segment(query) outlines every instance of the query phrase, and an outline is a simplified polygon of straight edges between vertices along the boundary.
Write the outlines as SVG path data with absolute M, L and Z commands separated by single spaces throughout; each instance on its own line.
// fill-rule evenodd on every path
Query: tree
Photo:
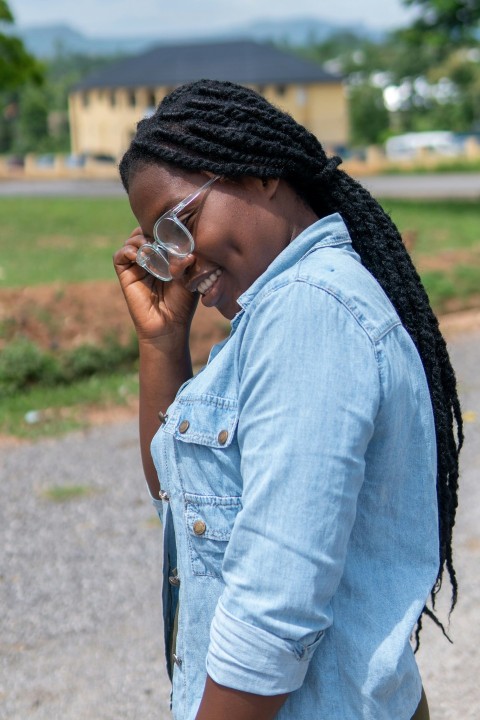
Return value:
M 428 42 L 434 45 L 441 51 L 442 47 L 449 47 L 467 44 L 475 39 L 480 23 L 480 0 L 403 0 L 403 4 L 416 8 L 419 12 L 419 17 L 413 22 L 412 26 L 403 33 L 406 40 L 411 44 L 417 46 L 423 42 Z
M 369 82 L 363 82 L 349 87 L 349 100 L 351 135 L 351 142 L 356 146 L 376 144 L 385 139 L 389 129 L 389 114 L 385 105 L 381 88 L 376 87 Z
M 4 32 L 0 32 L 0 87 L 3 92 L 17 89 L 28 82 L 32 82 L 36 84 L 41 84 L 43 77 L 42 67 L 34 57 L 28 53 L 20 39 Z M 4 24 L 11 25 L 15 22 L 13 16 L 7 4 L 6 0 L 0 0 L 0 21 Z

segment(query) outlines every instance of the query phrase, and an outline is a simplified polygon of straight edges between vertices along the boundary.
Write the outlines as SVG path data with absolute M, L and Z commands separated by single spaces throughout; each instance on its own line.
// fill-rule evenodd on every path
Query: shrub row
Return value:
M 135 336 L 128 344 L 122 345 L 114 338 L 110 338 L 101 346 L 86 344 L 67 351 L 50 352 L 43 350 L 34 343 L 26 339 L 17 339 L 6 345 L 0 354 L 0 396 L 8 396 L 36 385 L 49 386 L 70 384 L 78 380 L 93 376 L 124 370 L 131 370 L 136 367 L 138 358 L 138 344 Z

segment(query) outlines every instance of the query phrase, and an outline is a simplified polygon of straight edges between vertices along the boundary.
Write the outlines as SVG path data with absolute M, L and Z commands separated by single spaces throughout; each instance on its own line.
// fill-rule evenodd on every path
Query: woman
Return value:
M 458 453 L 462 440 L 460 408 L 446 347 L 425 293 L 394 225 L 365 189 L 337 169 L 340 158 L 328 159 L 315 137 L 253 91 L 229 83 L 202 81 L 179 88 L 163 100 L 153 117 L 142 120 L 119 169 L 139 226 L 115 255 L 116 270 L 138 335 L 140 350 L 140 436 L 145 473 L 154 503 L 163 509 L 165 557 L 164 609 L 168 667 L 173 674 L 173 717 L 191 720 L 393 719 L 429 718 L 409 638 L 439 587 L 445 567 L 452 583 L 452 606 L 457 592 L 451 543 L 457 495 Z M 213 348 L 207 366 L 193 378 L 188 346 L 190 324 L 199 296 L 206 307 L 216 307 L 232 324 L 230 338 Z

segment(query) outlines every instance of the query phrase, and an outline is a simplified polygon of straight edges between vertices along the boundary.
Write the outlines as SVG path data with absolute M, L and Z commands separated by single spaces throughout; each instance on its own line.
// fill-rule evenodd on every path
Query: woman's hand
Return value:
M 141 228 L 137 226 L 123 245 L 114 255 L 114 266 L 133 321 L 140 340 L 153 341 L 167 339 L 169 335 L 181 333 L 188 334 L 190 325 L 198 300 L 198 295 L 187 291 L 181 281 L 162 282 L 150 274 L 136 263 L 137 250 L 145 241 Z

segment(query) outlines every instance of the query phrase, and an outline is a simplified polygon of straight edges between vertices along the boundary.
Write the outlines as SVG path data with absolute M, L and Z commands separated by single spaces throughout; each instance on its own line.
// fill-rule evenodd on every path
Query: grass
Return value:
M 471 160 L 458 158 L 456 159 L 446 159 L 442 161 L 438 161 L 434 165 L 409 163 L 397 165 L 393 164 L 383 170 L 381 174 L 388 175 L 394 175 L 411 174 L 420 175 L 444 173 L 478 173 L 480 170 L 480 159 Z
M 0 226 L 2 230 L 0 240 L 0 288 L 39 285 L 61 281 L 74 282 L 93 280 L 113 279 L 112 255 L 128 236 L 137 224 L 126 198 L 44 198 L 16 197 L 0 198 Z
M 91 487 L 81 485 L 67 486 L 60 486 L 56 485 L 44 491 L 45 498 L 56 503 L 61 503 L 75 499 L 81 498 L 91 494 L 93 491 Z
M 478 201 L 421 201 L 386 199 L 380 201 L 383 207 L 395 223 L 401 232 L 408 230 L 417 232 L 417 242 L 415 248 L 415 257 L 424 254 L 433 255 L 442 250 L 449 249 L 465 248 L 469 249 L 480 245 L 480 207 Z
M 56 283 L 60 280 L 66 283 L 93 280 L 114 279 L 111 255 L 124 241 L 136 223 L 126 198 L 15 198 L 0 198 L 0 288 Z M 416 239 L 413 255 L 434 308 L 439 313 L 451 309 L 453 301 L 460 308 L 479 301 L 480 277 L 480 209 L 477 201 L 419 201 L 386 199 L 381 202 L 401 231 L 413 233 Z M 76 382 L 71 385 L 46 388 L 40 387 L 5 398 L 0 405 L 0 434 L 32 439 L 61 433 L 87 426 L 89 410 L 93 407 L 106 407 L 126 403 L 136 392 L 138 383 L 136 375 L 112 374 Z M 450 252 L 451 265 L 437 269 L 421 269 L 425 259 L 441 257 Z M 9 317 L 0 320 L 0 335 L 7 338 L 11 330 Z M 58 321 L 45 317 L 45 323 Z
M 138 393 L 138 379 L 136 374 L 128 375 L 118 373 L 107 376 L 93 377 L 70 385 L 45 388 L 40 386 L 4 399 L 0 405 L 0 435 L 13 435 L 24 439 L 33 440 L 48 436 L 54 436 L 74 430 L 81 429 L 89 425 L 89 413 L 94 408 L 126 405 Z

